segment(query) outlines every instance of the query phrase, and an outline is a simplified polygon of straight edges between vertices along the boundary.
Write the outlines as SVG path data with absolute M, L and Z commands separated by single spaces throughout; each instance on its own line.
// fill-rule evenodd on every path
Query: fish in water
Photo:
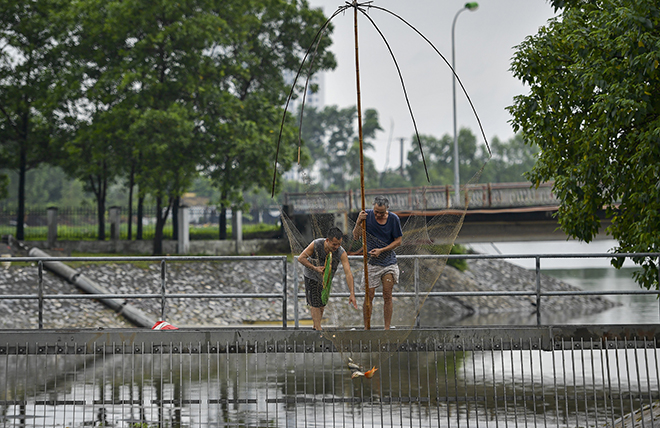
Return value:
M 362 370 L 361 366 L 357 364 L 349 357 L 348 360 L 348 365 L 349 369 L 354 370 Z
M 372 369 L 366 372 L 364 372 L 364 376 L 369 379 L 373 377 L 375 373 L 378 369 L 374 366 Z
M 365 377 L 369 379 L 372 378 L 375 373 L 378 369 L 374 366 L 372 369 L 365 372 L 362 366 L 356 363 L 349 356 L 347 364 L 352 373 L 350 378 L 354 379 L 360 377 Z
M 365 375 L 366 374 L 358 370 L 354 370 L 351 376 L 352 379 L 354 379 L 361 376 L 364 377 Z

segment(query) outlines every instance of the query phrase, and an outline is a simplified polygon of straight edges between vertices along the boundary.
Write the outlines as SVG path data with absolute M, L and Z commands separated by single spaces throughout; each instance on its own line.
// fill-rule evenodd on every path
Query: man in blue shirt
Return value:
M 402 230 L 399 217 L 395 214 L 388 211 L 389 203 L 387 198 L 379 196 L 374 199 L 373 209 L 360 212 L 353 231 L 354 239 L 360 239 L 362 235 L 362 225 L 366 224 L 368 263 L 368 276 L 369 290 L 366 290 L 363 311 L 365 329 L 369 330 L 371 320 L 373 299 L 375 295 L 375 290 L 382 285 L 384 302 L 384 328 L 389 331 L 393 311 L 392 296 L 393 286 L 399 281 L 399 270 L 394 249 L 401 245 L 402 239 Z

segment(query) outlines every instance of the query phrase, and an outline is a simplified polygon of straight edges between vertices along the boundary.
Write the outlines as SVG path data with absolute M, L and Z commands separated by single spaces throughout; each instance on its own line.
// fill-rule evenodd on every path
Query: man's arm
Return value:
M 353 238 L 356 240 L 362 238 L 362 226 L 367 216 L 366 211 L 361 211 L 359 214 L 354 227 L 353 232 Z
M 316 272 L 323 273 L 325 266 L 315 266 L 307 259 L 313 255 L 314 247 L 314 241 L 308 245 L 308 247 L 299 255 L 298 260 L 302 265 Z
M 354 280 L 350 266 L 347 254 L 344 250 L 341 256 L 341 261 L 344 271 L 346 278 L 347 283 L 350 294 L 349 299 L 349 303 L 352 304 L 355 309 L 357 309 L 357 304 L 354 291 Z
M 375 248 L 370 251 L 369 254 L 375 257 L 381 256 L 380 255 L 380 254 L 386 251 L 390 251 L 395 249 L 396 248 L 401 245 L 402 241 L 402 236 L 399 237 L 395 239 L 395 240 L 385 247 L 379 248 Z

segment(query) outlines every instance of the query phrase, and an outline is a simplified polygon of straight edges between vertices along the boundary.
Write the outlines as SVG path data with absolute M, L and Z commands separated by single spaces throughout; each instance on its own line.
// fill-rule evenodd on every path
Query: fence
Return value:
M 282 299 L 282 328 L 190 328 L 173 331 L 133 329 L 0 330 L 0 422 L 7 427 L 48 426 L 185 427 L 211 426 L 340 427 L 397 426 L 453 427 L 457 426 L 660 427 L 660 324 L 595 326 L 591 325 L 552 325 L 529 327 L 455 327 L 390 331 L 358 331 L 331 329 L 321 332 L 291 328 L 287 322 L 287 292 L 267 296 Z M 51 299 L 153 298 L 162 301 L 161 318 L 167 317 L 166 300 L 177 298 L 236 298 L 232 295 L 214 293 L 168 294 L 165 272 L 169 263 L 180 262 L 239 260 L 232 257 L 88 257 L 84 258 L 12 258 L 12 262 L 36 262 L 40 280 L 38 295 L 0 295 L 1 299 L 27 299 L 40 301 Z M 44 267 L 55 261 L 159 261 L 162 281 L 161 294 L 44 295 L 41 280 Z M 541 260 L 550 258 L 611 257 L 659 257 L 658 253 L 641 254 L 481 255 L 449 255 L 442 258 L 535 258 L 537 279 Z M 517 293 L 499 292 L 470 292 L 432 293 L 439 296 L 484 295 L 535 295 L 540 305 L 547 296 L 558 294 L 542 290 L 538 278 L 535 289 Z M 355 376 L 348 363 L 378 370 L 373 377 Z M 287 258 L 274 257 L 282 263 L 283 290 L 287 290 Z M 659 294 L 658 290 L 636 290 L 630 294 Z M 565 292 L 561 295 L 594 294 L 587 292 Z
M 59 240 L 94 240 L 98 238 L 98 210 L 94 207 L 62 207 L 57 209 L 57 234 Z M 215 206 L 195 206 L 188 207 L 191 228 L 190 239 L 217 239 L 218 233 L 219 213 Z M 48 208 L 31 207 L 27 209 L 24 224 L 24 240 L 45 240 L 48 233 Z M 16 230 L 17 211 L 15 207 L 0 206 L 0 236 L 5 235 L 15 234 Z M 272 209 L 268 210 L 252 210 L 248 215 L 244 215 L 242 222 L 246 224 L 256 223 L 277 224 L 280 215 L 279 210 Z M 142 239 L 147 240 L 154 238 L 156 226 L 156 206 L 145 206 L 143 210 L 142 227 Z M 128 211 L 125 207 L 120 209 L 120 240 L 135 239 L 137 235 L 137 225 L 139 220 L 135 208 L 130 220 L 132 223 L 131 239 L 128 234 Z M 163 230 L 163 239 L 173 239 L 173 226 L 172 213 L 169 214 Z M 109 211 L 104 214 L 105 222 L 105 231 L 106 239 L 110 239 L 111 233 L 111 225 Z M 230 230 L 232 212 L 228 209 L 228 221 Z
M 658 351 L 660 328 L 653 326 L 562 326 L 522 328 L 450 328 L 412 331 L 404 341 L 391 340 L 386 331 L 334 332 L 347 335 L 346 340 L 332 341 L 316 332 L 275 329 L 156 331 L 44 331 L 0 332 L 0 419 L 5 427 L 88 426 L 143 427 L 259 426 L 282 427 L 461 427 L 539 426 L 562 427 L 658 427 L 659 374 Z M 352 377 L 348 362 L 378 368 L 373 378 Z
M 287 328 L 289 320 L 287 309 L 287 291 L 289 287 L 287 269 L 288 264 L 286 256 L 251 256 L 247 257 L 229 256 L 144 256 L 140 257 L 21 257 L 11 258 L 12 262 L 35 262 L 39 280 L 37 294 L 24 294 L 20 295 L 0 294 L 0 300 L 36 300 L 38 304 L 39 328 L 43 328 L 43 305 L 45 300 L 70 299 L 160 299 L 160 319 L 166 320 L 167 299 L 193 299 L 274 298 L 282 300 L 282 327 Z M 44 294 L 43 269 L 59 262 L 106 262 L 127 261 L 140 262 L 147 261 L 160 263 L 161 291 L 156 294 Z M 253 261 L 268 260 L 280 262 L 282 283 L 282 293 L 242 294 L 202 293 L 188 293 L 182 294 L 168 293 L 166 277 L 167 264 L 174 262 L 193 262 L 198 261 L 227 262 L 249 260 Z M 638 257 L 660 258 L 660 253 L 622 253 L 618 254 L 602 253 L 584 253 L 548 254 L 527 255 L 523 254 L 495 255 L 471 254 L 429 255 L 398 255 L 400 260 L 412 260 L 414 292 L 393 292 L 394 297 L 412 297 L 419 301 L 420 295 L 418 264 L 423 260 L 444 259 L 532 259 L 536 261 L 534 289 L 517 291 L 432 291 L 423 294 L 429 297 L 488 296 L 529 296 L 535 298 L 536 318 L 537 325 L 542 325 L 543 297 L 559 296 L 619 295 L 623 294 L 660 296 L 660 289 L 652 290 L 574 291 L 544 291 L 541 285 L 541 263 L 542 259 L 615 258 L 627 258 Z M 299 327 L 299 299 L 305 295 L 299 293 L 299 270 L 298 263 L 293 263 L 294 328 Z M 348 293 L 333 292 L 334 298 L 349 297 Z M 349 256 L 349 260 L 362 260 L 362 256 Z M 75 277 L 76 273 L 71 273 L 70 277 Z M 660 280 L 660 269 L 657 276 Z
M 57 228 L 58 238 L 64 240 L 93 240 L 98 238 L 98 212 L 96 208 L 88 207 L 58 207 L 57 212 Z M 24 230 L 25 240 L 45 240 L 48 230 L 48 208 L 32 207 L 26 210 L 26 217 L 24 223 Z M 0 235 L 13 235 L 16 231 L 17 209 L 13 207 L 0 206 Z M 142 224 L 143 234 L 143 239 L 152 239 L 155 233 L 155 222 L 156 206 L 151 206 L 144 207 Z M 127 210 L 122 210 L 120 234 L 124 240 L 128 238 L 128 221 Z M 164 239 L 171 239 L 172 235 L 171 215 L 169 215 L 164 230 Z M 108 212 L 105 212 L 105 235 L 108 240 L 112 231 Z M 132 218 L 133 227 L 132 234 L 134 239 L 136 235 L 138 218 L 134 211 Z

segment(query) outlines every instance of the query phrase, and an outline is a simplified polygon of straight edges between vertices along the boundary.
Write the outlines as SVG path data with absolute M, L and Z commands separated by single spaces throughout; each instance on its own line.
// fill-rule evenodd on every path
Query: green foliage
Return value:
M 68 130 L 75 135 L 67 140 L 66 148 L 69 161 L 61 163 L 68 173 L 84 182 L 87 190 L 95 194 L 99 211 L 103 211 L 108 188 L 123 179 L 131 188 L 137 184 L 139 196 L 152 195 L 163 209 L 158 211 L 155 251 L 170 208 L 202 172 L 220 192 L 219 198 L 224 205 L 241 206 L 245 192 L 255 187 L 269 187 L 271 175 L 266 173 L 275 158 L 275 140 L 283 112 L 282 108 L 287 90 L 283 74 L 298 69 L 302 56 L 325 20 L 321 10 L 309 10 L 307 3 L 290 0 L 196 0 L 185 2 L 166 0 L 147 2 L 136 0 L 83 0 L 67 4 L 66 39 L 62 44 L 67 62 L 67 110 L 61 113 Z M 283 171 L 292 165 L 294 127 L 287 120 L 280 162 Z M 334 57 L 327 50 L 331 38 L 325 37 L 319 47 L 313 72 L 335 66 Z M 99 226 L 100 238 L 104 229 L 101 219 Z
M 568 235 L 590 242 L 601 226 L 598 214 L 603 208 L 612 222 L 607 232 L 619 242 L 616 252 L 660 252 L 660 73 L 660 6 L 656 0 L 603 0 L 591 2 L 567 1 L 554 1 L 554 6 L 562 9 L 561 14 L 517 47 L 512 66 L 513 74 L 530 88 L 530 94 L 517 96 L 509 109 L 513 116 L 512 124 L 527 142 L 537 144 L 541 150 L 536 165 L 527 176 L 533 184 L 554 180 L 554 192 L 561 202 L 558 217 L 562 228 Z M 648 258 L 640 258 L 634 261 L 645 268 L 635 279 L 645 288 L 658 287 L 656 262 Z
M 19 0 L 3 0 L 0 4 L 0 71 L 0 167 L 16 171 L 20 178 L 16 183 L 18 195 L 23 195 L 25 188 L 25 173 L 44 162 L 57 160 L 59 153 L 56 142 L 59 131 L 57 126 L 59 118 L 58 109 L 62 104 L 62 71 L 66 61 L 65 48 L 66 27 L 63 23 L 63 11 L 67 4 L 58 0 L 47 0 L 35 2 L 27 2 Z M 16 228 L 16 237 L 23 240 L 23 222 L 18 221 Z M 24 214 L 25 201 L 21 196 L 19 200 L 18 218 Z
M 482 173 L 480 181 L 486 183 L 495 183 L 518 182 L 525 181 L 525 174 L 532 170 L 539 151 L 537 146 L 533 143 L 529 144 L 525 144 L 521 135 L 517 134 L 505 143 L 496 137 L 490 141 L 492 156 L 486 165 Z
M 440 139 L 426 135 L 419 135 L 431 183 L 428 182 L 416 135 L 411 137 L 412 145 L 412 150 L 408 152 L 408 164 L 406 168 L 413 186 L 454 184 L 454 147 L 453 136 L 446 134 Z M 473 177 L 485 162 L 488 156 L 485 147 L 478 146 L 476 138 L 468 128 L 461 128 L 457 137 L 459 149 L 459 170 L 461 182 L 465 183 Z
M 218 64 L 228 67 L 217 89 L 206 91 L 202 119 L 207 132 L 203 134 L 204 153 L 203 172 L 220 192 L 221 201 L 224 206 L 239 206 L 244 203 L 244 194 L 255 187 L 271 189 L 273 161 L 276 156 L 276 143 L 282 121 L 282 108 L 290 88 L 284 79 L 284 72 L 297 73 L 304 53 L 310 46 L 317 32 L 326 20 L 320 10 L 310 10 L 306 2 L 278 0 L 241 1 L 233 0 L 231 18 L 224 33 L 227 38 L 222 54 L 217 57 Z M 295 161 L 296 145 L 295 122 L 289 118 L 284 123 L 278 162 L 278 173 L 289 170 Z M 327 49 L 331 39 L 325 36 L 318 47 L 312 72 L 335 67 L 334 57 Z
M 447 264 L 463 272 L 468 269 L 468 264 L 466 259 L 448 259 Z M 463 255 L 469 253 L 466 247 L 464 247 L 458 244 L 454 244 L 451 249 L 450 254 L 456 254 Z
M 308 155 L 311 166 L 318 165 L 321 175 L 322 187 L 327 190 L 343 190 L 360 187 L 360 166 L 359 135 L 355 125 L 357 121 L 357 109 L 353 107 L 340 109 L 336 106 L 327 106 L 321 112 L 312 107 L 305 107 L 302 126 L 302 135 Z M 371 141 L 375 136 L 377 131 L 382 130 L 379 123 L 377 110 L 368 109 L 363 112 L 363 152 L 373 148 Z M 365 156 L 363 164 L 365 180 L 372 180 L 364 185 L 367 187 L 378 187 L 377 172 L 373 160 Z
M 34 206 L 45 207 L 51 205 L 71 207 L 88 205 L 93 202 L 93 195 L 86 193 L 81 182 L 71 178 L 60 168 L 45 164 L 41 165 L 27 171 L 25 178 L 25 200 L 26 206 Z M 18 204 L 18 186 L 14 185 L 18 182 L 19 177 L 17 172 L 9 169 L 0 169 L 0 182 L 6 177 L 7 190 L 4 203 L 14 206 Z

